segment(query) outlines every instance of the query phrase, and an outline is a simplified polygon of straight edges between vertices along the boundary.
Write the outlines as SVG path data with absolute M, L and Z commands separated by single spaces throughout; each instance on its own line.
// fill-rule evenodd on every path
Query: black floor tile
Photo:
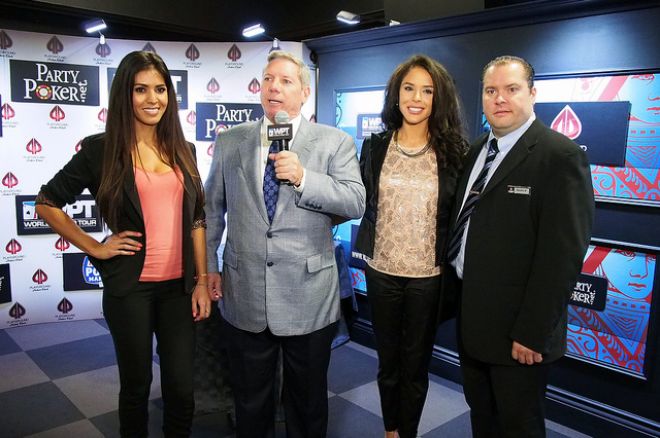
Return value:
M 47 382 L 7 392 L 0 393 L 1 418 L 1 435 L 6 438 L 21 437 L 50 429 L 73 422 L 78 421 L 85 418 L 72 402 L 51 382 Z
M 107 438 L 120 438 L 119 429 L 119 422 L 118 411 L 114 411 L 91 418 L 88 420 Z M 162 410 L 157 407 L 156 404 L 150 402 L 148 411 L 149 413 L 149 422 L 148 426 L 149 432 L 149 436 L 158 437 L 162 436 Z
M 31 350 L 27 353 L 49 378 L 55 379 L 110 366 L 116 364 L 114 349 L 110 335 L 103 335 Z
M 22 351 L 16 342 L 8 335 L 3 328 L 0 332 L 0 355 L 9 354 Z
M 360 386 L 375 380 L 377 371 L 377 359 L 368 355 L 344 345 L 332 351 L 328 376 L 328 390 L 336 394 L 342 393 Z

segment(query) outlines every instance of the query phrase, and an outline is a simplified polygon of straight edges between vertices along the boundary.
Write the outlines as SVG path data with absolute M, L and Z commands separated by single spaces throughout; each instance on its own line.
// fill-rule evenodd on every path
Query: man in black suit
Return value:
M 471 410 L 472 431 L 475 437 L 508 436 L 545 436 L 543 405 L 548 365 L 562 356 L 566 349 L 567 303 L 579 272 L 590 238 L 594 208 L 593 190 L 587 157 L 577 144 L 536 120 L 533 109 L 536 95 L 531 65 L 521 58 L 504 56 L 493 60 L 483 69 L 483 110 L 492 130 L 474 143 L 467 158 L 464 175 L 458 185 L 456 202 L 452 218 L 453 228 L 447 254 L 453 285 L 459 293 L 458 341 L 465 396 Z

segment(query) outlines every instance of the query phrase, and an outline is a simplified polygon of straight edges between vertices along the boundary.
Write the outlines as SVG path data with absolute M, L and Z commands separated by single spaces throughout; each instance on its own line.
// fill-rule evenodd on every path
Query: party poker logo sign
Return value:
M 104 288 L 101 276 L 99 272 L 92 263 L 87 255 L 83 253 L 67 253 L 63 255 L 63 273 L 64 277 L 63 286 L 64 291 L 97 290 Z
M 35 199 L 37 195 L 20 195 L 15 197 L 17 231 L 17 235 L 54 234 L 54 232 L 36 213 Z M 73 220 L 79 227 L 88 232 L 97 232 L 102 230 L 102 222 L 95 201 L 91 195 L 78 195 L 74 204 L 66 205 L 63 209 Z
M 263 116 L 263 107 L 259 104 L 246 104 L 226 103 L 222 104 L 197 102 L 196 107 L 197 120 L 196 129 L 196 139 L 200 141 L 213 141 L 217 133 L 222 130 L 225 130 L 235 125 L 250 121 L 255 121 Z
M 12 101 L 17 102 L 60 104 L 95 106 L 99 106 L 99 66 L 88 66 L 57 63 L 39 62 L 15 60 L 10 60 L 11 90 Z

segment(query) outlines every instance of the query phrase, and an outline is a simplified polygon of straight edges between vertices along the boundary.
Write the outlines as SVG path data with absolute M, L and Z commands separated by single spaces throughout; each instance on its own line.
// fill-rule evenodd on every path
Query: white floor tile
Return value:
M 26 353 L 22 352 L 0 355 L 0 376 L 4 376 L 0 381 L 0 393 L 32 385 L 49 381 L 48 377 L 32 360 Z M 12 376 L 9 378 L 6 376 Z
M 86 320 L 84 321 L 74 321 L 55 323 L 38 324 L 14 328 L 6 329 L 6 333 L 24 350 L 30 350 L 97 336 L 108 334 L 108 330 L 93 320 Z

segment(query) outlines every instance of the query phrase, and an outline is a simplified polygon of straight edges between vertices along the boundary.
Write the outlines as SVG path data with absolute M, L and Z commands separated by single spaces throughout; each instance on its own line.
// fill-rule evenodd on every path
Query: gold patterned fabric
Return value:
M 433 147 L 422 155 L 414 157 L 405 156 L 395 148 L 391 141 L 380 174 L 378 192 L 378 214 L 376 222 L 374 257 L 366 262 L 374 269 L 392 275 L 417 278 L 440 275 L 440 267 L 435 265 L 437 222 L 437 208 L 439 191 L 437 161 Z

